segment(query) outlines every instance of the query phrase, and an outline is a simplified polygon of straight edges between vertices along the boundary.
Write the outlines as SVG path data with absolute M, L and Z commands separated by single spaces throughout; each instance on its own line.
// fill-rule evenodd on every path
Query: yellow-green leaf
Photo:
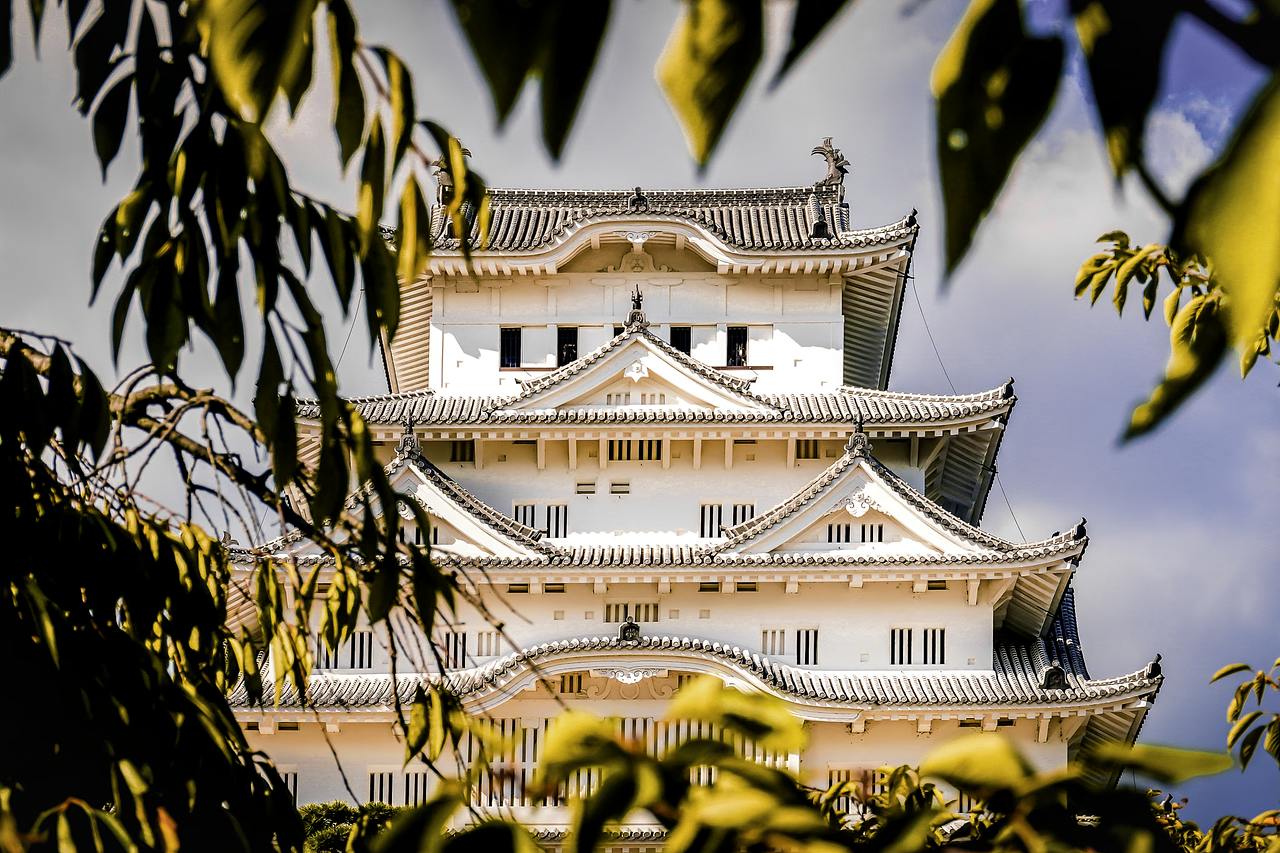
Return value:
M 700 167 L 708 162 L 763 53 L 763 13 L 761 0 L 685 0 L 681 15 L 660 57 L 656 71 L 658 82 L 682 127 L 689 150 Z
M 724 686 L 720 680 L 711 676 L 703 676 L 683 688 L 672 702 L 666 716 L 670 719 L 701 719 L 745 735 L 766 748 L 789 752 L 797 752 L 803 749 L 807 739 L 801 721 L 791 714 L 778 697 L 762 694 L 749 694 Z
M 1097 747 L 1087 756 L 1090 762 L 1106 768 L 1132 769 L 1139 773 L 1168 784 L 1180 784 L 1188 779 L 1198 776 L 1215 774 L 1231 768 L 1234 764 L 1231 756 L 1226 753 L 1196 751 L 1148 745 L 1127 746 L 1117 743 L 1107 743 Z
M 1222 668 L 1214 674 L 1210 681 L 1212 683 L 1231 675 L 1246 671 L 1250 671 L 1252 669 L 1250 665 L 1243 663 L 1236 663 Z
M 1171 328 L 1171 356 L 1166 366 L 1165 375 L 1148 400 L 1135 408 L 1124 437 L 1126 441 L 1150 432 L 1168 417 L 1215 371 L 1226 350 L 1227 338 L 1221 322 L 1217 298 L 1203 295 L 1194 298 L 1177 313 Z
M 1032 768 L 1014 746 L 1004 738 L 978 734 L 959 738 L 945 744 L 926 755 L 920 766 L 920 776 L 942 779 L 962 791 L 975 793 L 1015 789 L 1033 774 Z

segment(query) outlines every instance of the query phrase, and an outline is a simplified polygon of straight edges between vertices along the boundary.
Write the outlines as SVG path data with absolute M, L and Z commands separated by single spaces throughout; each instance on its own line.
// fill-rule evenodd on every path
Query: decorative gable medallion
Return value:
M 649 373 L 648 367 L 640 360 L 635 360 L 623 371 L 623 375 L 634 382 L 639 382 L 640 379 L 648 377 Z

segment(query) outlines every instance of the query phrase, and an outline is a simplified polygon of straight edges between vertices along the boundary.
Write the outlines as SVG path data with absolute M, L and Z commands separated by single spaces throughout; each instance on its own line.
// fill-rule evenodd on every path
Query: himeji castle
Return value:
M 664 718 L 667 702 L 689 679 L 709 674 L 738 689 L 772 694 L 805 722 L 810 744 L 799 754 L 776 754 L 742 745 L 751 758 L 790 770 L 819 789 L 888 765 L 914 763 L 944 740 L 976 732 L 1002 733 L 1042 769 L 1059 766 L 1098 742 L 1133 742 L 1161 684 L 1158 663 L 1118 677 L 1093 678 L 1080 646 L 1071 581 L 1088 545 L 1083 520 L 1040 542 L 1009 542 L 980 528 L 1001 442 L 1015 403 L 1012 381 L 978 393 L 944 396 L 888 391 L 906 279 L 919 227 L 914 214 L 878 228 L 853 229 L 843 187 L 843 159 L 826 139 L 827 175 L 815 184 L 784 188 L 586 191 L 490 190 L 490 230 L 466 258 L 440 206 L 435 209 L 436 245 L 424 277 L 403 283 L 400 331 L 382 350 L 390 393 L 351 400 L 374 432 L 394 487 L 420 501 L 433 523 L 406 531 L 505 621 L 505 637 L 465 603 L 433 635 L 434 655 L 411 643 L 399 651 L 394 685 L 386 634 L 362 629 L 337 653 L 319 650 L 307 709 L 293 692 L 267 698 L 265 711 L 232 697 L 251 744 L 270 753 L 303 803 L 356 797 L 399 805 L 421 802 L 436 784 L 427 767 L 404 763 L 392 697 L 410 701 L 416 682 L 444 680 L 469 711 L 489 720 L 514 747 L 478 779 L 475 808 L 520 818 L 554 845 L 569 818 L 562 795 L 535 799 L 525 787 L 536 774 L 547 727 L 564 705 L 616 718 L 620 733 L 658 753 L 688 734 L 688 724 Z M 258 561 L 319 552 L 295 536 L 231 551 L 245 573 Z M 616 831 L 617 842 L 639 851 L 661 845 L 659 827 L 642 823 Z M 317 408 L 298 410 L 303 459 L 315 442 Z M 480 747 L 464 740 L 463 762 Z

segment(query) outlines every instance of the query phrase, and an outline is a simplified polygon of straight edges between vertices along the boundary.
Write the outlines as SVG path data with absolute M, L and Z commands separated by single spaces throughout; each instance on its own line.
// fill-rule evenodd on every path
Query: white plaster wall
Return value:
M 435 280 L 432 333 L 442 351 L 439 369 L 432 372 L 434 387 L 469 394 L 503 394 L 518 391 L 515 378 L 528 379 L 555 365 L 555 325 L 579 326 L 579 351 L 582 355 L 608 340 L 630 310 L 630 293 L 638 284 L 645 296 L 644 310 L 654 332 L 669 341 L 670 325 L 693 326 L 693 357 L 718 368 L 725 364 L 727 326 L 749 325 L 749 364 L 772 369 L 740 374 L 757 378 L 753 389 L 762 393 L 816 391 L 839 386 L 842 368 L 843 324 L 837 286 L 820 276 L 782 278 L 723 276 L 696 270 L 688 273 L 616 274 L 569 272 L 550 278 L 521 277 L 458 282 L 446 279 Z M 523 329 L 522 366 L 529 371 L 498 371 L 499 328 L 517 325 Z

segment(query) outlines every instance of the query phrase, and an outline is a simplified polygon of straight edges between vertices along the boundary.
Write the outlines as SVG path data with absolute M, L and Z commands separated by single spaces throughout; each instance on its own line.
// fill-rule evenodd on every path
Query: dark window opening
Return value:
M 502 328 L 500 332 L 500 368 L 517 368 L 521 366 L 522 355 L 521 348 L 521 328 Z
M 613 328 L 614 337 L 620 336 L 624 331 L 626 327 L 619 325 L 615 325 Z
M 457 463 L 474 463 L 475 459 L 475 445 L 473 440 L 453 440 L 451 443 L 451 452 L 450 461 Z
M 728 327 L 726 365 L 732 367 L 746 367 L 748 362 L 747 355 L 748 332 L 747 327 L 739 326 Z
M 691 327 L 685 326 L 674 326 L 670 328 L 671 343 L 672 347 L 686 354 L 691 354 Z
M 557 327 L 557 342 L 558 366 L 563 366 L 578 359 L 578 327 Z

